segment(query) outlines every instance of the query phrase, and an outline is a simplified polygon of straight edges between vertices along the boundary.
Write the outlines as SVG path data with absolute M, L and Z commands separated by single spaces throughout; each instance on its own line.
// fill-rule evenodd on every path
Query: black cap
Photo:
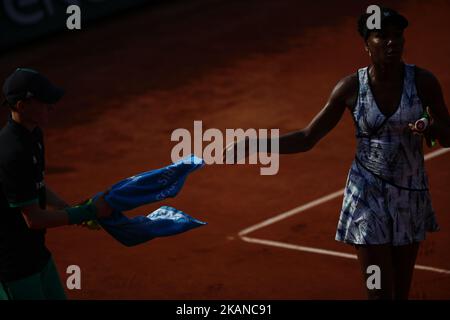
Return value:
M 32 69 L 22 68 L 17 68 L 5 81 L 3 87 L 3 93 L 6 100 L 3 104 L 15 105 L 19 101 L 28 98 L 33 97 L 42 102 L 50 104 L 56 103 L 64 95 L 64 90 L 54 85 L 44 76 L 37 71 Z
M 380 7 L 381 10 L 381 30 L 389 25 L 394 25 L 404 29 L 408 27 L 409 23 L 407 19 L 396 11 L 392 9 L 384 7 Z M 380 29 L 369 29 L 367 25 L 367 19 L 373 14 L 364 13 L 366 14 L 361 15 L 358 21 L 358 31 L 363 38 L 367 40 L 367 39 L 372 31 L 376 31 L 380 30 Z

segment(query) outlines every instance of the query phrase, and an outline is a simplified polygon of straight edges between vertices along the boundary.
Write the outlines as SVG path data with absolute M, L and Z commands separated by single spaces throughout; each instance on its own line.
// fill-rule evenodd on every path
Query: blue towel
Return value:
M 121 212 L 134 209 L 140 206 L 162 200 L 168 197 L 175 197 L 180 191 L 186 179 L 188 174 L 204 166 L 203 160 L 192 155 L 168 166 L 159 169 L 146 172 L 124 179 L 111 187 L 104 196 L 105 200 L 113 209 L 111 217 L 99 219 L 100 225 L 114 238 L 126 246 L 133 246 L 145 242 L 154 238 L 174 235 L 207 224 L 194 218 L 187 214 L 172 207 L 164 206 L 145 216 L 138 216 L 130 219 Z M 103 193 L 99 193 L 92 198 L 95 199 Z

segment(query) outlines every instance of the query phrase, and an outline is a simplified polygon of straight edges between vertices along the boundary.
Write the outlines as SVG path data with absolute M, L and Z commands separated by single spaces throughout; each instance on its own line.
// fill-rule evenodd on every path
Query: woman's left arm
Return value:
M 418 92 L 424 106 L 428 107 L 427 111 L 429 112 L 433 120 L 433 124 L 430 128 L 431 135 L 437 138 L 441 146 L 446 147 L 450 147 L 450 117 L 448 109 L 445 103 L 441 86 L 437 78 L 430 72 L 423 69 L 417 68 L 417 79 Z

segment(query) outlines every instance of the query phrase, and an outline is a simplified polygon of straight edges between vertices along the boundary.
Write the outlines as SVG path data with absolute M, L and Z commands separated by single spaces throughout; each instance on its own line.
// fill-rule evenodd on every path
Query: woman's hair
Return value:
M 407 19 L 396 11 L 392 9 L 384 7 L 380 7 L 381 11 L 381 18 L 380 16 L 381 22 L 381 30 L 389 25 L 394 25 L 404 29 L 410 24 Z M 363 13 L 359 18 L 357 22 L 357 30 L 361 37 L 367 40 L 369 36 L 372 31 L 376 31 L 378 29 L 370 29 L 367 25 L 367 19 L 373 15 L 368 13 Z
M 367 40 L 368 36 L 371 33 L 367 32 L 367 20 L 370 15 L 371 14 L 365 13 L 363 13 L 359 18 L 357 22 L 357 28 L 359 35 L 365 39 L 363 40 Z

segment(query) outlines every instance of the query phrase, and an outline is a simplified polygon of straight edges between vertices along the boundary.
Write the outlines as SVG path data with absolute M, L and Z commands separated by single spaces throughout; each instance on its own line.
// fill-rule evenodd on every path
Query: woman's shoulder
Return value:
M 342 98 L 345 102 L 347 106 L 352 107 L 354 105 L 358 95 L 359 85 L 358 73 L 353 73 L 351 74 L 346 76 L 341 79 L 336 87 L 339 88 L 339 91 Z
M 358 87 L 358 77 L 357 73 L 353 73 L 353 74 L 348 75 L 339 80 L 337 86 L 341 92 L 346 93 L 353 93 Z
M 426 98 L 427 96 L 435 94 L 436 92 L 440 90 L 440 86 L 439 81 L 435 75 L 430 71 L 421 67 L 415 66 L 415 78 L 416 86 L 419 96 Z
M 422 68 L 418 66 L 414 66 L 415 70 L 415 72 L 416 82 L 427 83 L 434 83 L 438 82 L 438 80 L 436 76 L 430 71 L 424 68 Z

